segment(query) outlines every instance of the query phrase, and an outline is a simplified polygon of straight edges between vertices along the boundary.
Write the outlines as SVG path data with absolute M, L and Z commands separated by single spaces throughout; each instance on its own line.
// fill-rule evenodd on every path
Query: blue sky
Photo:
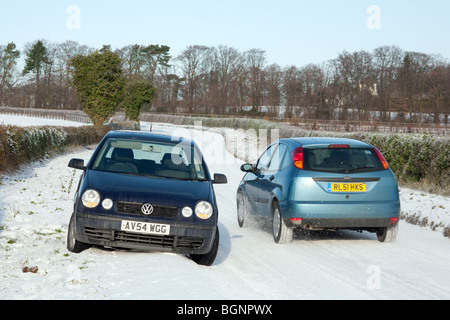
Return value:
M 13 41 L 22 49 L 25 44 L 40 39 L 56 42 L 71 40 L 96 48 L 108 43 L 115 49 L 131 44 L 157 44 L 170 46 L 172 56 L 176 56 L 189 45 L 199 44 L 208 46 L 227 45 L 243 51 L 258 47 L 266 51 L 269 64 L 276 63 L 282 66 L 294 65 L 301 66 L 311 63 L 319 63 L 336 57 L 342 51 L 372 50 L 382 45 L 396 45 L 405 50 L 438 54 L 450 60 L 450 43 L 448 34 L 450 30 L 450 0 L 317 0 L 313 1 L 293 0 L 229 0 L 225 1 L 205 0 L 168 0 L 162 1 L 144 0 L 53 0 L 28 1 L 22 0 L 0 4 L 0 45 Z M 78 22 L 77 28 L 68 28 L 68 20 Z M 73 11 L 67 12 L 70 5 L 79 9 L 79 15 Z M 378 11 L 367 11 L 374 6 Z

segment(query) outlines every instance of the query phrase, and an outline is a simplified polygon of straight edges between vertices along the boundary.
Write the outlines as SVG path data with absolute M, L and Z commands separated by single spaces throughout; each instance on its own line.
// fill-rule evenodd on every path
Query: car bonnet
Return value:
M 142 203 L 146 202 L 155 203 L 163 205 L 180 206 L 189 205 L 194 206 L 199 200 L 206 200 L 210 201 L 212 187 L 209 181 L 194 181 L 147 177 L 138 176 L 89 170 L 88 174 L 86 188 L 95 189 L 100 193 L 102 198 L 110 198 L 114 201 L 139 202 Z

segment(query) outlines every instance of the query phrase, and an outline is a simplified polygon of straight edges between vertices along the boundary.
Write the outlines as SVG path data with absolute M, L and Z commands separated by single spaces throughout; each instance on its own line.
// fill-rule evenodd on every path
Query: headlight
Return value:
M 202 201 L 198 203 L 195 208 L 195 213 L 200 219 L 204 219 L 204 220 L 208 219 L 212 216 L 213 212 L 213 208 L 211 204 L 210 203 L 205 201 Z
M 100 195 L 97 191 L 89 189 L 85 191 L 82 196 L 82 202 L 85 207 L 89 208 L 93 208 L 97 207 L 100 202 Z

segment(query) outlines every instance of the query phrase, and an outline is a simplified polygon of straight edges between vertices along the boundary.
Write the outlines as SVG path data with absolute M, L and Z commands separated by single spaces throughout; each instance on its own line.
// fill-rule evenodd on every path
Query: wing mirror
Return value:
M 84 160 L 82 159 L 71 159 L 68 165 L 68 167 L 81 170 L 85 170 L 87 168 L 84 165 Z
M 228 183 L 227 178 L 225 175 L 221 174 L 214 174 L 214 180 L 211 182 L 214 184 L 224 184 Z
M 240 168 L 241 171 L 246 172 L 254 172 L 254 168 L 252 164 L 245 163 L 247 164 L 243 164 Z

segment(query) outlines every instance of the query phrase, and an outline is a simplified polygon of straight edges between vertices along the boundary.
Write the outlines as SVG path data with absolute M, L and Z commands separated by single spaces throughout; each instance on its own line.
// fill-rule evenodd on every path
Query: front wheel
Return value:
M 75 214 L 72 214 L 69 225 L 68 229 L 67 240 L 67 249 L 71 252 L 76 253 L 80 253 L 90 247 L 89 245 L 76 240 L 75 223 Z
M 212 248 L 209 253 L 195 255 L 197 254 L 191 254 L 190 257 L 193 261 L 200 265 L 209 266 L 211 266 L 214 262 L 218 252 L 219 244 L 219 237 L 220 239 L 219 233 L 219 229 L 217 226 L 214 242 Z
M 274 241 L 279 244 L 284 244 L 291 243 L 293 238 L 293 229 L 287 227 L 284 220 L 281 215 L 280 208 L 279 210 L 278 204 L 274 206 L 272 226 L 273 234 Z
M 247 209 L 245 203 L 244 196 L 242 193 L 238 193 L 237 198 L 237 215 L 238 225 L 242 228 L 243 228 L 247 227 L 248 223 L 247 221 L 248 215 Z
M 396 239 L 398 234 L 398 230 L 399 228 L 397 223 L 396 225 L 388 227 L 383 228 L 379 228 L 377 231 L 377 237 L 380 242 L 389 243 L 394 242 Z

